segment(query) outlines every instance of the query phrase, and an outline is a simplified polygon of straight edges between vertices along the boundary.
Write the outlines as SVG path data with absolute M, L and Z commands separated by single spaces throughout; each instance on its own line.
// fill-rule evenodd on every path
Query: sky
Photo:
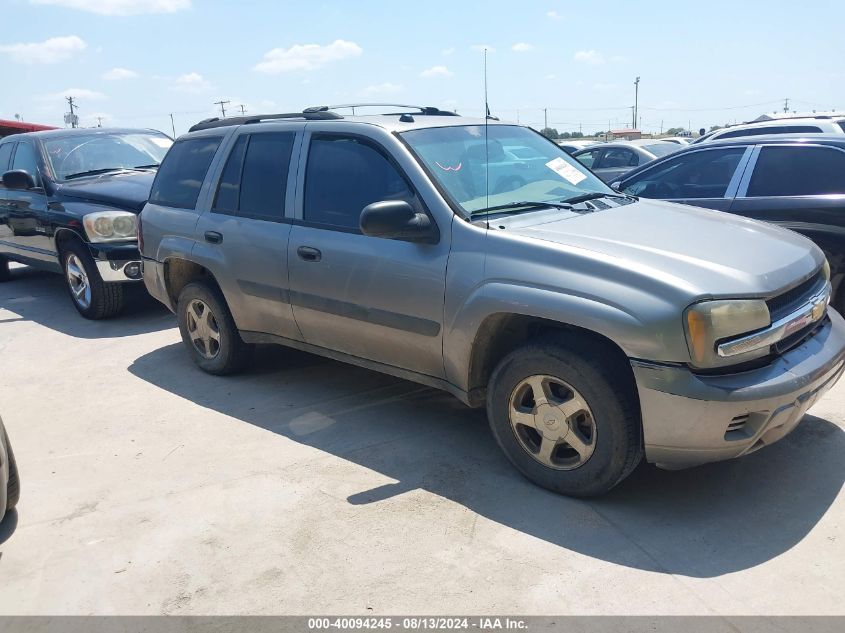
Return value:
M 631 126 L 635 78 L 639 76 L 639 110 L 641 129 L 654 133 L 673 127 L 698 128 L 748 119 L 785 107 L 799 111 L 845 109 L 845 78 L 840 6 L 831 1 L 811 1 L 805 5 L 751 0 L 580 2 L 557 0 L 419 2 L 219 0 L 0 0 L 0 65 L 0 118 L 11 119 L 17 114 L 27 121 L 63 126 L 67 95 L 76 98 L 81 125 L 147 127 L 181 135 L 196 121 L 221 113 L 214 101 L 229 101 L 227 115 L 246 113 L 298 111 L 307 106 L 357 102 L 387 102 L 431 105 L 479 117 L 484 111 L 484 48 L 487 52 L 489 102 L 492 115 L 534 126 L 587 133 Z

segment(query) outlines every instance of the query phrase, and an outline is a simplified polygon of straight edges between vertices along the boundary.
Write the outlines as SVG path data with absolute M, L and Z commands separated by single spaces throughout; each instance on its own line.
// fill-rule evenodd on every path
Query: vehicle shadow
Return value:
M 0 545 L 6 542 L 12 535 L 14 533 L 18 523 L 18 517 L 17 510 L 13 509 L 5 514 L 4 518 L 0 522 Z
M 92 339 L 130 336 L 163 330 L 176 326 L 175 317 L 159 302 L 149 296 L 142 284 L 132 284 L 128 289 L 127 302 L 121 314 L 113 318 L 100 321 L 90 321 L 80 316 L 71 302 L 62 276 L 21 265 L 12 265 L 10 280 L 0 284 L 0 310 L 6 310 L 13 314 L 0 314 L 0 323 L 20 321 L 31 321 L 73 337 Z
M 581 501 L 547 492 L 526 481 L 509 465 L 488 431 L 484 411 L 467 409 L 450 395 L 405 381 L 282 347 L 261 349 L 249 373 L 225 378 L 206 375 L 194 367 L 179 343 L 139 357 L 128 369 L 137 377 L 188 400 L 395 478 L 394 483 L 348 496 L 349 504 L 371 504 L 414 489 L 423 489 L 460 504 L 489 519 L 564 548 L 613 563 L 651 571 L 708 578 L 752 567 L 786 552 L 804 538 L 830 507 L 845 480 L 845 432 L 833 423 L 810 415 L 783 441 L 742 459 L 678 472 L 663 471 L 644 464 L 627 480 L 604 497 Z

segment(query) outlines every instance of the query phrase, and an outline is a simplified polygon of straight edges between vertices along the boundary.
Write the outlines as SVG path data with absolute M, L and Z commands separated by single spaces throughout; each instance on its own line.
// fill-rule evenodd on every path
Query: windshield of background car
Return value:
M 96 170 L 158 166 L 172 143 L 171 139 L 163 134 L 151 133 L 126 133 L 124 134 L 103 134 L 77 135 L 48 139 L 43 142 L 51 169 L 56 179 L 61 181 L 72 175 Z
M 487 141 L 485 145 L 485 125 L 474 125 L 420 129 L 405 132 L 401 135 L 416 155 L 455 203 L 468 213 L 488 207 L 524 201 L 553 202 L 590 192 L 613 193 L 604 183 L 581 165 L 561 148 L 528 128 L 508 125 L 491 125 L 487 127 Z

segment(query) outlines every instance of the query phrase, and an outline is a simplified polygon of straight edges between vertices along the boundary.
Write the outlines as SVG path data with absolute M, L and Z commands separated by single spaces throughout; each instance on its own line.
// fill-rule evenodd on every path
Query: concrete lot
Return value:
M 20 507 L 0 525 L 0 614 L 315 614 L 525 613 L 540 614 L 845 614 L 845 384 L 838 385 L 785 441 L 741 460 L 674 473 L 643 466 L 611 494 L 593 501 L 573 500 L 545 492 L 524 481 L 506 462 L 488 432 L 483 412 L 467 410 L 451 396 L 389 377 L 282 348 L 261 350 L 256 366 L 242 377 L 214 378 L 194 368 L 183 350 L 172 314 L 142 297 L 127 315 L 109 322 L 86 322 L 75 313 L 58 277 L 21 268 L 0 289 L 0 408 L 20 463 L 23 489 Z

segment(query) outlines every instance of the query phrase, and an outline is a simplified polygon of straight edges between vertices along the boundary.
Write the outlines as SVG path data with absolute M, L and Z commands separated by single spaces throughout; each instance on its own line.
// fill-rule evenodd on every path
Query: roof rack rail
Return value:
M 291 113 L 248 115 L 244 116 L 223 118 L 215 117 L 203 120 L 189 128 L 188 132 L 193 132 L 201 130 L 238 125 L 258 123 L 264 121 L 286 119 L 327 120 L 340 119 L 344 118 L 337 113 L 326 111 L 309 111 L 311 109 L 301 112 Z
M 405 104 L 389 103 L 351 103 L 347 104 L 313 106 L 305 109 L 304 112 L 311 113 L 327 112 L 339 109 L 352 109 L 366 107 L 387 107 L 407 109 L 419 111 L 419 114 L 431 116 L 458 116 L 455 112 L 440 110 L 439 108 L 431 106 L 421 106 Z M 406 112 L 398 112 L 389 114 L 393 115 L 399 115 L 406 114 Z

